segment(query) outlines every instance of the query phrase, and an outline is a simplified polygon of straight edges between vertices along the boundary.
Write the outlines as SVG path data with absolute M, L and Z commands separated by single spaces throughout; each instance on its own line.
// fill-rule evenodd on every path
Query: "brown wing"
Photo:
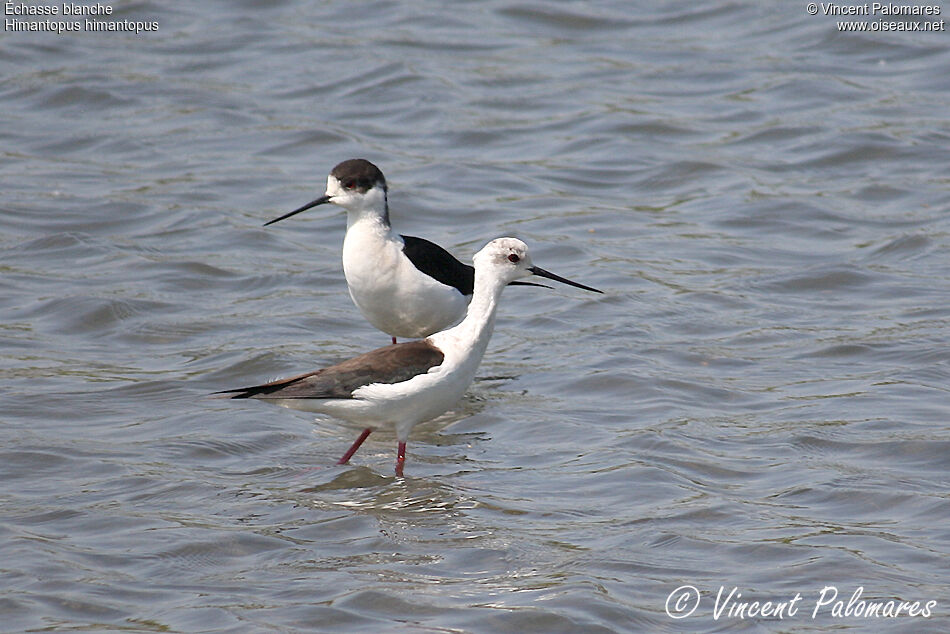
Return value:
M 248 398 L 275 399 L 297 398 L 308 399 L 343 399 L 352 398 L 352 392 L 360 387 L 374 383 L 392 384 L 408 380 L 442 363 L 444 356 L 440 349 L 423 340 L 392 345 L 377 349 L 330 367 L 257 386 L 221 391 L 216 394 L 234 394 L 233 399 Z

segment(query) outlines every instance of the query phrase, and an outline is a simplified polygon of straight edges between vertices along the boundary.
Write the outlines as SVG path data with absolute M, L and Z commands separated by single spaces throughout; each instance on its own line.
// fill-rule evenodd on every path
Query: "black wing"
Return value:
M 438 245 L 422 238 L 402 235 L 404 242 L 403 252 L 417 269 L 444 284 L 455 288 L 462 294 L 468 296 L 473 294 L 474 282 L 474 268 L 459 261 L 447 251 Z M 539 287 L 552 288 L 543 284 L 520 281 L 512 281 L 508 285 L 534 286 Z
M 421 238 L 403 235 L 404 244 L 403 252 L 417 269 L 444 284 L 455 288 L 463 295 L 472 295 L 474 284 L 474 268 L 461 262 L 443 248 L 432 242 Z
M 377 349 L 330 367 L 257 386 L 222 391 L 215 394 L 234 394 L 233 399 L 249 398 L 276 399 L 296 398 L 305 399 L 349 399 L 357 388 L 374 383 L 390 384 L 402 382 L 441 364 L 444 356 L 440 349 L 423 340 L 392 345 Z

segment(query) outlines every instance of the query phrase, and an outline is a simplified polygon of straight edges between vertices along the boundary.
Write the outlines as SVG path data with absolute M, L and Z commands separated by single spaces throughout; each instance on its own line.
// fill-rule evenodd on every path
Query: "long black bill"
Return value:
M 527 270 L 536 275 L 589 291 L 603 294 L 603 291 L 578 283 L 572 281 L 552 273 L 536 266 L 531 266 Z
M 275 219 L 266 222 L 263 226 L 267 226 L 288 218 L 302 212 L 312 208 L 316 206 L 330 202 L 330 196 L 325 195 L 304 205 L 303 206 Z
M 553 287 L 548 286 L 548 285 L 530 282 L 520 281 L 516 280 L 516 281 L 509 282 L 508 286 L 509 285 L 529 286 L 553 289 Z

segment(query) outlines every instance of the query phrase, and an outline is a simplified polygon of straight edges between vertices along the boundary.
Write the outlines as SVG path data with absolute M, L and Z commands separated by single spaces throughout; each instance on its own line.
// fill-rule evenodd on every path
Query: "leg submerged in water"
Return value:
M 405 458 L 406 446 L 406 442 L 398 442 L 397 453 L 397 459 L 395 468 L 395 472 L 398 477 L 403 477 L 403 469 L 406 457 Z

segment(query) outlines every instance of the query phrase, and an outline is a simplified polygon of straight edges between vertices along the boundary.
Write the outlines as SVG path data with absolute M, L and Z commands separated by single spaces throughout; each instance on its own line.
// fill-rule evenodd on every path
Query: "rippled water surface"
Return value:
M 111 20 L 156 21 L 158 32 L 0 34 L 0 377 L 0 629 L 7 631 L 422 631 L 427 632 L 950 631 L 950 425 L 950 176 L 950 36 L 945 32 L 842 33 L 832 17 L 808 14 L 805 2 L 267 2 L 116 2 Z M 343 212 L 325 206 L 268 228 L 261 224 L 319 195 L 331 166 L 355 155 L 377 162 L 389 180 L 393 223 L 402 232 L 431 238 L 465 259 L 493 237 L 515 234 L 531 244 L 536 264 L 607 291 L 602 297 L 571 289 L 507 289 L 480 376 L 456 409 L 412 432 L 405 479 L 393 478 L 393 433 L 375 433 L 347 467 L 333 465 L 355 434 L 341 423 L 259 403 L 208 399 L 211 392 L 319 367 L 387 343 L 351 305 L 340 270 Z M 866 616 L 867 602 L 919 602 L 918 616 Z M 751 601 L 785 603 L 784 614 L 751 614 Z

